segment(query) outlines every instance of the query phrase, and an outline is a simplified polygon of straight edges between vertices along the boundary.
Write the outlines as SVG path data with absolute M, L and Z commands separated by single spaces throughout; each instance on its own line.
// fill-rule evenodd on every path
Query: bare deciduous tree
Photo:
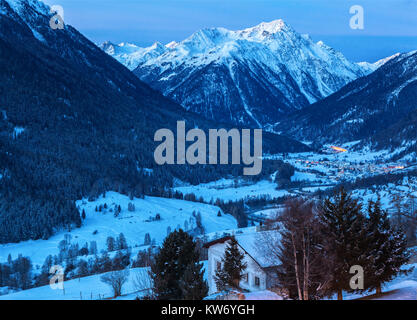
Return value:
M 308 300 L 312 298 L 318 298 L 326 284 L 326 265 L 322 262 L 323 256 L 321 250 L 319 226 L 314 211 L 314 203 L 301 199 L 290 199 L 285 204 L 284 210 L 268 221 L 265 226 L 267 231 L 260 233 L 259 238 L 260 247 L 267 258 L 275 265 L 280 265 L 277 274 L 280 285 L 294 295 L 300 300 Z
M 151 277 L 149 273 L 149 268 L 142 268 L 138 270 L 137 271 L 133 280 L 133 286 L 136 292 L 139 293 L 143 293 L 148 296 L 150 296 L 154 293 L 152 291 L 153 286 L 153 282 Z
M 101 281 L 107 284 L 111 287 L 113 291 L 114 297 L 116 297 L 120 296 L 122 292 L 122 288 L 128 279 L 129 275 L 129 269 L 125 269 L 118 271 L 114 271 L 107 273 L 102 276 L 101 277 Z

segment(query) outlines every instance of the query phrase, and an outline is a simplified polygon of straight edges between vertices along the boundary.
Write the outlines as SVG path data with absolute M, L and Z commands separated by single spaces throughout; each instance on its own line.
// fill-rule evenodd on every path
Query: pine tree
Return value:
M 146 233 L 145 236 L 144 241 L 144 245 L 150 245 L 151 243 L 151 238 L 149 233 Z
M 112 269 L 112 262 L 109 256 L 108 252 L 103 252 L 103 253 L 97 262 L 98 264 L 98 266 L 97 266 L 100 271 L 100 273 L 108 272 L 109 271 Z
M 77 273 L 79 277 L 83 277 L 88 275 L 89 274 L 88 265 L 86 261 L 81 259 L 78 263 Z
M 230 288 L 239 289 L 239 285 L 241 278 L 242 280 L 243 272 L 247 267 L 247 264 L 243 261 L 244 255 L 239 248 L 238 243 L 234 237 L 232 237 L 225 251 L 224 257 L 222 259 L 222 267 L 216 271 L 215 278 L 216 285 L 218 290 L 222 291 Z
M 333 292 L 337 293 L 339 301 L 343 299 L 343 290 L 351 291 L 350 284 L 350 280 L 352 276 L 349 272 L 351 267 L 355 265 L 359 265 L 364 266 L 366 262 L 366 250 L 365 245 L 366 231 L 364 227 L 365 223 L 365 218 L 361 211 L 361 204 L 356 200 L 342 188 L 335 194 L 333 199 L 327 198 L 319 209 L 319 218 L 321 225 L 321 231 L 325 240 L 325 246 L 326 254 L 331 271 L 329 285 L 329 294 Z
M 123 250 L 128 248 L 127 242 L 125 237 L 123 233 L 120 233 L 117 240 L 116 249 L 119 250 Z
M 367 235 L 368 262 L 365 268 L 365 285 L 368 290 L 376 289 L 377 294 L 381 293 L 382 284 L 391 280 L 399 274 L 406 274 L 410 271 L 400 268 L 409 261 L 410 255 L 406 248 L 407 241 L 405 235 L 399 230 L 393 228 L 390 223 L 387 211 L 382 210 L 379 197 L 376 202 L 370 201 L 368 207 Z
M 93 255 L 97 254 L 97 242 L 95 241 L 91 241 L 90 243 L 90 247 L 89 252 L 92 256 Z
M 115 250 L 115 239 L 113 237 L 109 236 L 106 241 L 107 245 L 107 251 L 110 252 Z
M 135 205 L 133 203 L 129 202 L 128 207 L 128 211 L 130 212 L 134 212 L 135 210 Z
M 185 271 L 183 276 L 180 282 L 180 287 L 182 291 L 183 297 L 186 300 L 201 300 L 208 295 L 208 287 L 207 283 L 204 279 L 204 274 L 203 265 L 198 263 L 194 263 L 189 265 Z
M 150 273 L 153 281 L 154 287 L 153 289 L 155 297 L 160 300 L 184 299 L 184 293 L 180 285 L 180 280 L 183 279 L 185 272 L 188 266 L 198 263 L 199 259 L 199 255 L 196 249 L 196 245 L 191 236 L 181 229 L 173 232 L 165 239 L 160 251 L 156 255 L 151 265 L 151 269 Z

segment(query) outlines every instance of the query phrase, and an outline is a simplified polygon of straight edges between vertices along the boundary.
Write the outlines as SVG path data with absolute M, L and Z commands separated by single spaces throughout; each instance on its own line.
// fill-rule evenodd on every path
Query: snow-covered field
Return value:
M 98 300 L 112 298 L 112 292 L 111 288 L 100 280 L 101 274 L 95 275 L 67 281 L 64 282 L 64 290 L 58 289 L 54 290 L 49 285 L 13 293 L 6 295 L 0 296 L 0 300 Z M 128 281 L 126 283 L 123 287 L 122 294 L 134 299 L 138 296 L 144 295 L 140 287 L 136 282 L 137 277 L 147 277 L 147 268 L 136 268 L 130 270 Z
M 219 199 L 226 201 L 235 201 L 247 198 L 266 195 L 275 198 L 284 196 L 290 194 L 285 190 L 276 190 L 277 184 L 268 180 L 263 180 L 254 184 L 248 185 L 239 180 L 236 185 L 234 179 L 222 179 L 220 180 L 195 186 L 180 186 L 175 188 L 175 190 L 186 194 L 194 193 L 198 198 L 201 197 L 207 202 Z
M 134 248 L 142 246 L 144 242 L 145 234 L 149 232 L 151 239 L 155 239 L 155 244 L 161 244 L 167 234 L 167 228 L 174 230 L 179 227 L 186 230 L 190 230 L 196 227 L 196 219 L 192 212 L 201 213 L 201 221 L 206 233 L 210 233 L 228 229 L 237 229 L 236 219 L 230 215 L 223 214 L 218 218 L 217 213 L 222 210 L 215 206 L 181 200 L 151 197 L 130 200 L 127 196 L 114 192 L 107 192 L 106 196 L 90 202 L 84 199 L 76 202 L 81 211 L 85 209 L 86 217 L 81 228 L 73 229 L 70 233 L 72 238 L 71 242 L 80 244 L 80 248 L 87 242 L 96 241 L 99 252 L 106 247 L 106 238 L 111 236 L 116 238 L 121 232 L 125 235 L 128 245 Z M 6 261 L 9 253 L 14 259 L 20 254 L 31 258 L 34 264 L 42 265 L 46 256 L 58 254 L 58 244 L 69 231 L 63 231 L 56 234 L 47 240 L 26 241 L 14 244 L 13 243 L 0 245 L 0 263 Z M 120 205 L 122 210 L 118 217 L 114 217 L 114 209 L 115 205 Z M 106 203 L 108 208 L 96 213 L 95 208 Z M 135 207 L 134 213 L 128 210 L 128 203 L 133 203 Z M 158 213 L 162 217 L 159 221 L 154 219 Z
M 313 173 L 295 171 L 294 175 L 291 177 L 291 181 L 295 182 L 298 181 L 318 182 L 321 180 L 320 177 Z
M 71 280 L 63 282 L 64 290 L 59 289 L 53 290 L 49 285 L 13 293 L 6 295 L 0 296 L 0 300 L 92 300 L 113 299 L 113 294 L 111 288 L 100 279 L 103 274 L 98 274 L 90 276 Z M 142 297 L 148 293 L 149 286 L 150 282 L 148 272 L 150 268 L 133 268 L 129 270 L 129 277 L 122 289 L 122 296 L 115 299 L 120 300 L 133 300 Z M 203 261 L 204 270 L 207 271 L 207 261 Z M 205 279 L 207 279 L 207 272 L 205 272 Z
M 100 279 L 102 275 L 100 274 L 67 281 L 64 282 L 64 290 L 54 290 L 49 286 L 45 286 L 17 292 L 6 295 L 0 296 L 0 300 L 90 300 L 107 299 L 112 298 L 112 292 L 109 286 L 102 282 Z M 382 291 L 388 294 L 373 299 L 378 300 L 417 300 L 417 269 L 411 274 L 406 276 L 400 276 L 384 286 Z M 129 279 L 123 287 L 122 296 L 117 298 L 119 300 L 133 300 L 144 295 L 146 287 L 136 279 L 147 277 L 148 268 L 134 268 L 130 270 Z M 269 291 L 260 291 L 245 294 L 246 300 L 281 300 L 282 298 Z M 349 300 L 361 298 L 373 294 L 372 292 L 364 294 L 345 294 L 344 299 Z M 405 267 L 417 267 L 417 263 Z M 205 270 L 207 270 L 207 261 L 204 261 Z M 207 299 L 215 299 L 214 295 Z M 208 275 L 206 271 L 205 277 Z

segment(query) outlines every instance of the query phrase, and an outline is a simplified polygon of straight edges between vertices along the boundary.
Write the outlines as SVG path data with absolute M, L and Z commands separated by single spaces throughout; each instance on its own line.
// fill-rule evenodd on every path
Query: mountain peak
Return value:
M 272 39 L 276 37 L 274 36 L 282 33 L 289 34 L 295 34 L 296 32 L 287 24 L 282 19 L 278 19 L 270 22 L 263 22 L 255 26 L 238 31 L 235 32 L 238 36 L 248 40 L 263 41 L 267 39 Z
M 241 30 L 231 30 L 221 27 L 204 28 L 196 32 L 181 43 L 184 44 L 188 44 L 189 47 L 198 51 L 233 41 L 238 40 L 263 41 L 275 34 L 285 31 L 285 32 L 292 31 L 291 27 L 286 24 L 281 18 L 270 22 L 263 22 L 255 26 Z
M 126 42 L 122 42 L 117 46 L 122 47 L 130 47 L 137 48 L 139 47 L 134 44 Z
M 165 46 L 161 43 L 157 41 L 158 42 L 153 43 L 153 45 L 149 48 L 155 50 L 155 49 L 162 50 L 160 49 L 164 50 L 165 48 Z
M 243 30 L 248 32 L 252 31 L 256 31 L 267 32 L 271 34 L 275 33 L 280 32 L 288 26 L 282 19 L 278 19 L 270 22 L 263 22 L 253 27 L 248 28 Z
M 224 119 L 225 115 L 230 115 L 227 121 L 238 124 L 268 125 L 276 122 L 282 115 L 304 107 L 333 93 L 351 81 L 366 74 L 362 67 L 350 62 L 340 53 L 323 44 L 316 45 L 309 37 L 301 35 L 280 19 L 269 22 L 263 22 L 255 26 L 241 30 L 230 30 L 223 28 L 206 28 L 199 30 L 183 41 L 165 46 L 165 50 L 158 51 L 159 46 L 139 50 L 133 54 L 113 54 L 113 56 L 132 70 L 143 80 L 164 94 L 195 112 L 203 112 L 206 117 L 215 120 Z M 255 78 L 255 74 L 262 75 L 262 80 Z
M 169 42 L 171 43 L 166 44 L 166 47 L 171 49 L 176 47 L 178 44 L 178 42 L 174 41 Z

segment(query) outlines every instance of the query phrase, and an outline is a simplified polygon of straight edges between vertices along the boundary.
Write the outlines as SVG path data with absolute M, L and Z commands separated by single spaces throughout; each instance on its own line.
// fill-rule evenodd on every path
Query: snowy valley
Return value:
M 201 29 L 180 42 L 158 43 L 145 48 L 126 42 L 117 45 L 109 41 L 96 45 L 67 23 L 60 29 L 51 28 L 55 12 L 39 0 L 0 0 L 0 300 L 128 300 L 139 299 L 182 300 L 387 299 L 417 299 L 417 52 L 398 53 L 374 63 L 349 61 L 342 53 L 297 31 L 281 19 L 237 30 L 218 27 Z M 180 121 L 187 124 L 188 133 L 172 135 L 172 143 L 188 147 L 199 132 L 224 129 L 225 144 L 215 150 L 221 159 L 230 153 L 239 155 L 239 163 L 216 163 L 188 162 L 193 150 L 187 148 L 187 163 L 181 161 L 180 150 L 164 150 L 178 162 L 171 164 L 156 161 L 156 144 L 168 142 L 158 138 L 156 132 L 173 132 Z M 245 155 L 240 140 L 240 129 L 250 131 L 262 127 L 262 137 L 252 143 L 262 143 L 262 156 L 251 159 L 263 164 L 259 175 L 244 175 Z M 366 287 L 352 287 L 349 268 L 359 265 L 365 273 Z M 235 149 L 232 127 L 237 128 L 239 147 Z

